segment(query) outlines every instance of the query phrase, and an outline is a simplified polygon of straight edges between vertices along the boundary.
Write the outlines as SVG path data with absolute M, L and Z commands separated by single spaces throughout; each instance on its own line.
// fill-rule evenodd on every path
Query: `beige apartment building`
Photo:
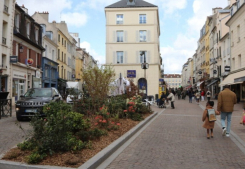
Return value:
M 134 83 L 139 87 L 140 91 L 148 95 L 154 95 L 158 93 L 159 83 L 159 79 L 162 77 L 161 72 L 162 59 L 160 55 L 159 39 L 160 33 L 159 14 L 157 6 L 141 0 L 122 0 L 106 7 L 105 6 L 106 22 L 106 65 L 111 65 L 115 68 L 116 78 L 121 76 L 129 79 L 133 79 Z M 149 64 L 149 68 L 144 71 L 140 66 L 145 62 Z
M 0 91 L 10 92 L 12 88 L 11 84 L 10 67 L 10 57 L 12 53 L 12 48 L 13 36 L 14 16 L 15 4 L 15 0 L 1 0 L 0 3 L 1 12 L 0 17 L 1 24 L 0 27 L 0 38 L 1 36 L 0 48 Z M 8 97 L 11 97 L 11 94 L 9 94 Z
M 227 27 L 228 25 L 230 29 L 230 36 L 231 52 L 230 56 L 231 58 L 230 67 L 231 69 L 229 74 L 224 80 L 221 84 L 222 86 L 226 84 L 228 84 L 232 85 L 231 87 L 237 95 L 239 99 L 244 101 L 245 99 L 245 47 L 245 23 L 244 25 L 245 17 L 245 1 L 243 0 L 237 0 L 237 2 L 232 5 L 231 8 L 231 17 L 226 23 Z
M 167 88 L 176 89 L 180 87 L 181 85 L 182 87 L 182 78 L 180 77 L 183 77 L 179 74 L 164 74 L 164 81 L 166 82 L 167 86 Z

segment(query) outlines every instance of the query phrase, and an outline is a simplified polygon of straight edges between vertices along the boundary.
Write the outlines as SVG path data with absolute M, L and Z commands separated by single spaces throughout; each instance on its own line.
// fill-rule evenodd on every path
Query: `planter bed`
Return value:
M 84 149 L 80 151 L 76 152 L 57 153 L 52 155 L 53 156 L 48 156 L 41 162 L 37 165 L 43 165 L 56 166 L 73 168 L 77 168 L 82 165 L 97 154 L 98 153 L 109 145 L 127 132 L 141 122 L 139 121 L 134 121 L 130 119 L 120 119 L 120 124 L 121 124 L 118 130 L 114 130 L 108 131 L 107 135 L 103 136 L 99 139 L 91 142 L 91 149 Z M 15 162 L 25 163 L 26 156 L 27 156 L 31 153 L 27 151 L 22 151 L 17 148 L 13 148 L 3 156 L 3 160 Z M 140 127 L 141 127 L 149 121 L 149 116 L 151 115 L 152 117 L 156 115 L 156 113 L 154 114 L 146 114 L 145 113 L 144 118 L 148 118 L 143 121 L 147 120 L 144 124 L 139 126 Z M 3 161 L 1 162 L 0 160 L 0 169 L 2 165 L 3 167 Z M 131 137 L 134 133 L 131 135 L 127 137 Z M 11 166 L 7 167 L 11 169 Z M 134 131 L 137 132 L 138 130 Z M 30 168 L 32 167 L 27 167 Z

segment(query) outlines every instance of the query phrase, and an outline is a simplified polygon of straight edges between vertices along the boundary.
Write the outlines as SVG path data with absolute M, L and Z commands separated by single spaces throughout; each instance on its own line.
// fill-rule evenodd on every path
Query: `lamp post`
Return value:
M 149 65 L 150 64 L 146 63 L 146 60 L 145 51 L 142 51 L 140 55 L 143 56 L 144 56 L 144 61 L 141 65 L 141 68 L 144 69 L 144 74 L 145 82 L 145 86 L 146 88 L 146 69 L 150 68 L 149 67 Z M 147 89 L 145 89 L 145 90 L 146 90 Z M 146 94 L 146 93 L 145 92 L 145 94 Z
M 63 64 L 61 67 L 62 69 L 62 73 L 61 71 L 62 75 L 62 79 L 63 77 L 63 66 L 64 68 Z

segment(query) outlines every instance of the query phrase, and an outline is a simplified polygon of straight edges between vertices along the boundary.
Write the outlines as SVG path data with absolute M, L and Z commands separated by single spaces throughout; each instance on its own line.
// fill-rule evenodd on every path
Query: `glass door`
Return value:
M 19 83 L 19 88 L 18 97 L 19 100 L 20 96 L 25 94 L 25 84 L 23 83 Z

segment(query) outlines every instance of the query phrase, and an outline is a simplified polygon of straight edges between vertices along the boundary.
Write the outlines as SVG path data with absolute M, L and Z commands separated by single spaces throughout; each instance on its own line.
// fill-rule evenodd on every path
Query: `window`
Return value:
M 64 63 L 66 63 L 66 54 L 64 54 Z
M 48 77 L 48 72 L 49 68 L 46 64 L 45 69 L 45 77 Z
M 35 38 L 37 44 L 38 42 L 38 36 L 39 30 L 37 29 L 35 29 Z
M 241 55 L 238 55 L 238 68 L 241 68 L 242 66 L 242 65 L 241 62 L 242 64 L 241 59 Z
M 58 49 L 58 60 L 60 60 L 60 49 Z
M 66 47 L 66 39 L 64 42 L 64 46 Z
M 147 51 L 140 51 L 140 63 L 144 63 L 144 58 L 147 63 Z
M 123 15 L 121 14 L 117 14 L 116 23 L 119 24 L 123 24 Z
M 47 45 L 45 45 L 45 57 L 48 57 L 47 52 Z
M 139 30 L 140 38 L 140 42 L 146 42 L 146 31 L 145 30 L 141 30 L 140 32 Z
M 62 54 L 62 59 L 61 57 L 62 61 L 61 59 L 62 62 L 64 58 L 63 57 L 63 51 Z
M 54 60 L 54 50 L 52 50 L 52 60 Z
M 26 33 L 28 38 L 30 38 L 30 22 L 26 22 Z
M 240 42 L 240 25 L 238 25 L 237 28 L 237 42 Z
M 60 34 L 58 34 L 58 42 L 60 42 Z
M 233 58 L 232 61 L 232 70 L 235 70 L 235 58 Z
M 139 23 L 142 24 L 146 24 L 146 15 L 144 14 L 140 14 L 139 19 Z
M 116 61 L 119 65 L 119 63 L 123 63 L 123 52 L 119 51 L 117 53 L 117 59 Z
M 19 14 L 15 14 L 15 27 L 16 31 L 20 32 L 19 31 L 20 19 L 20 15 Z
M 117 42 L 123 42 L 123 38 L 124 32 L 122 31 L 117 31 Z
M 46 34 L 46 25 L 42 24 L 41 25 L 42 29 L 42 33 L 45 34 Z
M 53 40 L 53 32 L 51 31 L 47 31 L 45 35 L 50 39 Z
M 62 39 L 62 46 L 63 44 L 63 37 Z

